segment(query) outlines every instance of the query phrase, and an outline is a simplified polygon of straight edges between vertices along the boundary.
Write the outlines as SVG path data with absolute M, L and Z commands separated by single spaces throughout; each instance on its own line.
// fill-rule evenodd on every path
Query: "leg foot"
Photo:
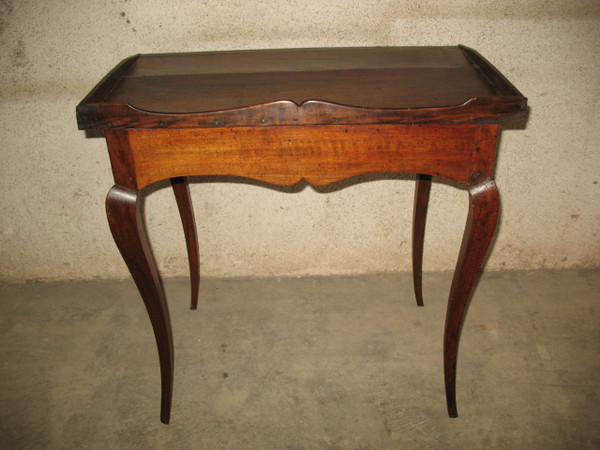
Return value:
M 197 309 L 200 276 L 199 265 L 199 251 L 197 233 L 188 181 L 185 177 L 171 178 L 171 180 L 185 235 L 189 263 L 191 286 L 191 309 Z
M 459 256 L 450 292 L 447 310 L 444 337 L 444 369 L 447 405 L 449 417 L 457 417 L 456 396 L 456 371 L 457 355 L 461 330 L 465 314 L 472 291 L 487 250 L 493 236 L 498 219 L 499 201 L 498 190 L 493 180 L 487 180 L 469 189 L 470 208 Z
M 424 235 L 431 183 L 431 176 L 419 174 L 417 177 L 415 192 L 413 222 L 412 249 L 413 279 L 414 289 L 416 300 L 418 306 L 423 306 L 422 285 L 422 261 L 424 242 Z
M 114 239 L 130 271 L 145 304 L 154 332 L 159 355 L 161 378 L 161 421 L 169 424 L 172 398 L 174 357 L 172 334 L 169 314 L 163 288 L 154 259 L 151 253 L 145 229 L 138 191 L 116 185 L 109 191 L 106 201 L 107 216 Z

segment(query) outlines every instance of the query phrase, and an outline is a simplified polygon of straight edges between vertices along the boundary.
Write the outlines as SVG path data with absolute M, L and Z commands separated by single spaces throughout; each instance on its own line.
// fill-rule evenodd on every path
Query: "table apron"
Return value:
M 135 189 L 140 189 L 156 181 L 175 177 L 201 175 L 220 175 L 245 177 L 280 185 L 292 185 L 304 179 L 312 185 L 324 185 L 362 174 L 381 172 L 392 172 L 426 174 L 472 184 L 475 179 L 491 177 L 494 159 L 498 129 L 497 125 L 446 125 L 433 124 L 429 125 L 348 125 L 155 129 L 108 129 L 106 133 L 116 183 Z

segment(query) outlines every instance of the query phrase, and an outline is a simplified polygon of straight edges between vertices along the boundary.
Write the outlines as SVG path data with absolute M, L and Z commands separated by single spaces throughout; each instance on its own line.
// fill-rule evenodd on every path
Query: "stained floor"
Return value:
M 58 282 L 0 286 L 0 441 L 3 448 L 113 448 L 268 449 L 337 448 L 341 449 L 434 448 L 600 448 L 600 270 L 569 270 L 565 271 L 489 272 L 482 276 L 464 326 L 458 365 L 458 419 L 446 415 L 442 371 L 442 337 L 446 298 L 451 280 L 450 273 L 429 273 L 424 276 L 425 308 L 415 306 L 410 274 L 383 274 L 353 277 L 223 280 L 203 279 L 198 311 L 190 311 L 186 279 L 165 280 L 175 338 L 175 385 L 171 425 L 159 423 L 159 370 L 154 340 L 144 308 L 132 281 Z

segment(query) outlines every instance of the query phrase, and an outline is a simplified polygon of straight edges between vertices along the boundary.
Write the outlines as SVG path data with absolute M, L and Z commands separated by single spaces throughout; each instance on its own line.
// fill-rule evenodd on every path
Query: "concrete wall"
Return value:
M 121 59 L 133 53 L 318 46 L 441 45 L 466 44 L 486 55 L 529 99 L 532 110 L 525 130 L 505 130 L 501 140 L 496 175 L 503 202 L 499 233 L 488 265 L 490 269 L 589 266 L 600 265 L 600 43 L 600 3 L 596 1 L 483 1 L 313 0 L 135 1 L 1 0 L 0 9 L 0 280 L 120 277 L 128 275 L 109 233 L 104 211 L 104 196 L 113 183 L 104 140 L 88 138 L 76 129 L 75 106 L 94 84 Z M 294 194 L 238 183 L 196 184 L 192 187 L 201 242 L 202 274 L 217 276 L 340 274 L 374 271 L 409 270 L 413 182 L 407 177 L 356 184 L 337 192 L 316 193 L 310 186 Z M 448 270 L 454 267 L 467 210 L 467 193 L 446 184 L 435 184 L 432 193 L 424 262 L 426 270 Z M 183 237 L 171 191 L 163 187 L 150 194 L 146 203 L 149 231 L 162 272 L 167 275 L 184 275 L 187 267 Z

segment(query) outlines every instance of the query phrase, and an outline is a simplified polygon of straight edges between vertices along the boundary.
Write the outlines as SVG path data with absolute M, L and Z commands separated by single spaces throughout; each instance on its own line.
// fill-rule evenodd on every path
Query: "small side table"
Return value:
M 526 114 L 527 100 L 506 78 L 478 53 L 466 47 L 410 47 L 306 49 L 135 55 L 118 64 L 77 106 L 78 129 L 99 129 L 105 133 L 115 184 L 107 195 L 106 208 L 112 234 L 145 303 L 157 342 L 161 373 L 161 422 L 169 423 L 173 388 L 173 344 L 170 320 L 163 287 L 148 243 L 140 203 L 144 188 L 155 182 L 170 178 L 184 228 L 191 271 L 192 310 L 198 302 L 199 262 L 197 237 L 187 177 L 197 175 L 223 175 L 250 178 L 278 185 L 292 185 L 304 180 L 313 185 L 325 185 L 357 175 L 379 172 L 416 173 L 413 233 L 413 277 L 417 305 L 423 306 L 421 287 L 424 229 L 432 175 L 468 185 L 469 213 L 449 297 L 444 337 L 444 367 L 447 407 L 450 417 L 457 417 L 455 390 L 457 351 L 465 311 L 498 220 L 499 194 L 492 175 L 501 121 Z

